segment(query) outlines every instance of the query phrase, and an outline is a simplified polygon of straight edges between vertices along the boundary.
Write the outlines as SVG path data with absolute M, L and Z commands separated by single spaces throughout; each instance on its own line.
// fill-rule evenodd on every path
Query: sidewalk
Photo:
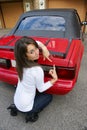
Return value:
M 2 36 L 8 33 L 11 29 L 0 29 L 0 36 Z

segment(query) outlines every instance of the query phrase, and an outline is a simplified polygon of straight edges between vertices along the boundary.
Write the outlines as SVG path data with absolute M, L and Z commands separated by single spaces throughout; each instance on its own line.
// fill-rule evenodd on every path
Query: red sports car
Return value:
M 51 78 L 49 74 L 48 73 L 49 69 L 55 64 L 57 73 L 59 78 L 57 82 L 49 89 L 46 91 L 47 93 L 63 95 L 66 94 L 72 90 L 77 80 L 83 54 L 84 50 L 84 47 L 82 41 L 82 32 L 81 28 L 82 24 L 78 15 L 77 11 L 73 9 L 46 9 L 44 10 L 36 10 L 27 12 L 22 15 L 18 21 L 16 25 L 10 32 L 10 33 L 4 36 L 0 37 L 0 80 L 16 86 L 18 79 L 18 75 L 17 75 L 15 59 L 14 54 L 14 49 L 15 43 L 20 37 L 24 36 L 28 36 L 34 38 L 34 39 L 39 41 L 46 45 L 51 54 L 51 58 L 53 62 L 48 61 L 47 58 L 44 62 L 42 55 L 42 53 L 40 53 L 40 57 L 38 61 L 38 63 L 42 66 L 45 73 L 45 77 L 44 80 L 46 81 L 50 79 Z M 84 24 L 86 24 L 85 21 Z

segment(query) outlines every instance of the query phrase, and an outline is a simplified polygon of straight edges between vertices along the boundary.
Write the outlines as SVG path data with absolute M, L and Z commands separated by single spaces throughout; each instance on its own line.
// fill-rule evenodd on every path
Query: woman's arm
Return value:
M 49 73 L 52 77 L 52 79 L 44 83 L 44 73 L 41 67 L 38 67 L 36 71 L 37 71 L 38 75 L 38 77 L 36 73 L 35 80 L 36 86 L 39 92 L 43 92 L 50 88 L 51 86 L 52 88 L 52 86 L 58 79 L 57 74 L 55 69 L 55 65 L 53 68 L 53 69 L 50 70 Z
M 53 61 L 49 58 L 50 54 L 47 48 L 42 42 L 38 41 L 36 41 L 38 45 L 42 50 L 44 58 L 44 60 L 47 59 L 51 62 Z

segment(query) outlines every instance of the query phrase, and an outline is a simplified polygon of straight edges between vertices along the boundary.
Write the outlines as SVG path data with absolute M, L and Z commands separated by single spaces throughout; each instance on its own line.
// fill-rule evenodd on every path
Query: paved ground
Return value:
M 64 96 L 58 96 L 54 95 L 54 97 L 52 103 L 45 109 L 40 113 L 38 121 L 34 123 L 30 123 L 30 122 L 26 124 L 24 118 L 24 114 L 19 113 L 17 117 L 14 117 L 10 116 L 10 115 L 6 108 L 8 107 L 10 103 L 12 103 L 15 89 L 14 87 L 8 84 L 1 82 L 0 83 L 0 130 L 87 130 L 86 128 L 87 126 L 87 40 L 86 40 L 87 38 L 85 38 L 84 47 L 85 45 L 85 50 L 84 54 L 80 71 L 77 83 L 76 84 L 74 89 L 68 94 Z M 6 33 L 4 31 L 0 30 L 0 35 L 2 35 L 2 33 Z
M 5 29 L 0 29 L 0 36 L 2 36 L 8 33 L 9 33 L 9 31 L 10 29 L 3 30 Z

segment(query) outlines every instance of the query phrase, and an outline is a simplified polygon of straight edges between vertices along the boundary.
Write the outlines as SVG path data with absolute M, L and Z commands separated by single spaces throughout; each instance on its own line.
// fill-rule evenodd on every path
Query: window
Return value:
M 21 21 L 20 26 L 19 24 L 18 30 L 42 30 L 57 31 L 65 31 L 65 19 L 63 17 L 55 16 L 36 16 L 32 17 L 27 17 Z

